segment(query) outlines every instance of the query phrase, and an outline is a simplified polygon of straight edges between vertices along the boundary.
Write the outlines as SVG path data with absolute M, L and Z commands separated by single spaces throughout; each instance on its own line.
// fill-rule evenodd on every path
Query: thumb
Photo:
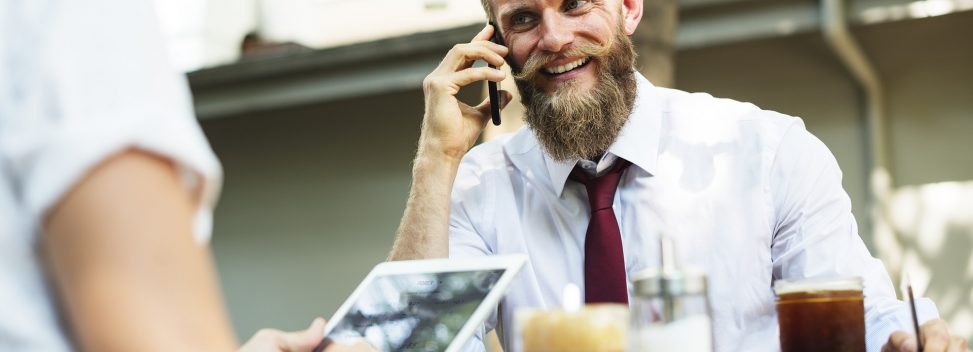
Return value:
M 912 334 L 902 331 L 895 331 L 890 336 L 886 346 L 888 351 L 905 352 L 917 352 L 917 341 Z
M 318 317 L 314 319 L 308 328 L 303 331 L 290 332 L 282 334 L 279 340 L 279 346 L 282 351 L 293 352 L 310 352 L 322 341 L 324 332 L 325 322 L 323 318 Z
M 489 98 L 486 98 L 482 103 L 475 107 L 484 117 L 491 117 L 491 106 Z M 500 110 L 506 107 L 512 100 L 513 96 L 509 91 L 504 90 L 500 90 Z
M 501 96 L 501 101 L 500 108 L 501 110 L 505 108 L 512 100 L 513 96 L 511 92 L 504 90 L 500 90 Z

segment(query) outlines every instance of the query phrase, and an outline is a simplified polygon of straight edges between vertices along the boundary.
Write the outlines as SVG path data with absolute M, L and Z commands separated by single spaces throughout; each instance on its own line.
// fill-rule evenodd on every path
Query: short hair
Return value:
M 492 12 L 492 7 L 490 3 L 490 0 L 481 0 L 481 3 L 484 10 L 489 20 L 492 21 L 496 22 L 495 19 L 494 15 Z

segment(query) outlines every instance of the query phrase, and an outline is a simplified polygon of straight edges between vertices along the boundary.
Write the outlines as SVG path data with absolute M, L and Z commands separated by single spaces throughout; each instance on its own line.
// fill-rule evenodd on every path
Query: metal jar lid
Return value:
M 677 264 L 675 257 L 674 243 L 672 239 L 664 234 L 660 238 L 660 247 L 661 267 L 648 269 L 635 274 L 632 278 L 634 285 L 634 294 L 639 297 L 647 298 L 660 297 L 675 297 L 691 295 L 705 295 L 707 290 L 706 275 L 701 271 L 690 268 L 680 269 Z
M 705 295 L 707 290 L 706 275 L 696 270 L 668 271 L 653 268 L 638 273 L 633 276 L 634 288 L 634 294 L 639 297 L 647 298 L 660 297 L 675 297 L 693 295 Z
M 799 293 L 813 293 L 835 291 L 863 291 L 863 281 L 861 277 L 854 276 L 852 277 L 819 277 L 796 279 L 782 279 L 774 282 L 773 287 L 777 296 L 788 294 Z

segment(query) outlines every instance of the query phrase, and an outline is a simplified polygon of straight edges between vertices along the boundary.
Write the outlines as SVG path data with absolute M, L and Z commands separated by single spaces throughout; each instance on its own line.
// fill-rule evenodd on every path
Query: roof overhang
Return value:
M 282 56 L 244 61 L 230 65 L 204 69 L 188 74 L 194 95 L 196 111 L 200 119 L 211 119 L 258 111 L 265 111 L 356 97 L 419 89 L 422 79 L 438 65 L 444 55 L 454 44 L 466 42 L 482 28 L 482 23 L 468 26 Z M 817 2 L 808 0 L 681 0 L 680 5 L 680 19 L 676 42 L 677 48 L 683 50 L 813 32 L 819 29 L 819 11 Z M 973 10 L 973 0 L 852 0 L 849 5 L 849 20 L 854 27 Z

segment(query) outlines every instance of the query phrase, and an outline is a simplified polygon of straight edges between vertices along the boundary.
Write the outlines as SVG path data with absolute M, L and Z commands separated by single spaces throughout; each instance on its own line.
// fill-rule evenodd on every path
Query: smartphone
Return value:
M 488 91 L 491 107 L 492 121 L 494 125 L 499 126 L 501 122 L 500 109 L 500 94 L 499 92 L 500 86 L 499 82 L 488 81 Z M 493 34 L 491 38 L 491 41 L 497 44 L 504 45 L 499 28 L 494 22 L 490 21 L 489 23 L 493 28 Z M 488 65 L 492 68 L 496 68 L 494 65 Z

